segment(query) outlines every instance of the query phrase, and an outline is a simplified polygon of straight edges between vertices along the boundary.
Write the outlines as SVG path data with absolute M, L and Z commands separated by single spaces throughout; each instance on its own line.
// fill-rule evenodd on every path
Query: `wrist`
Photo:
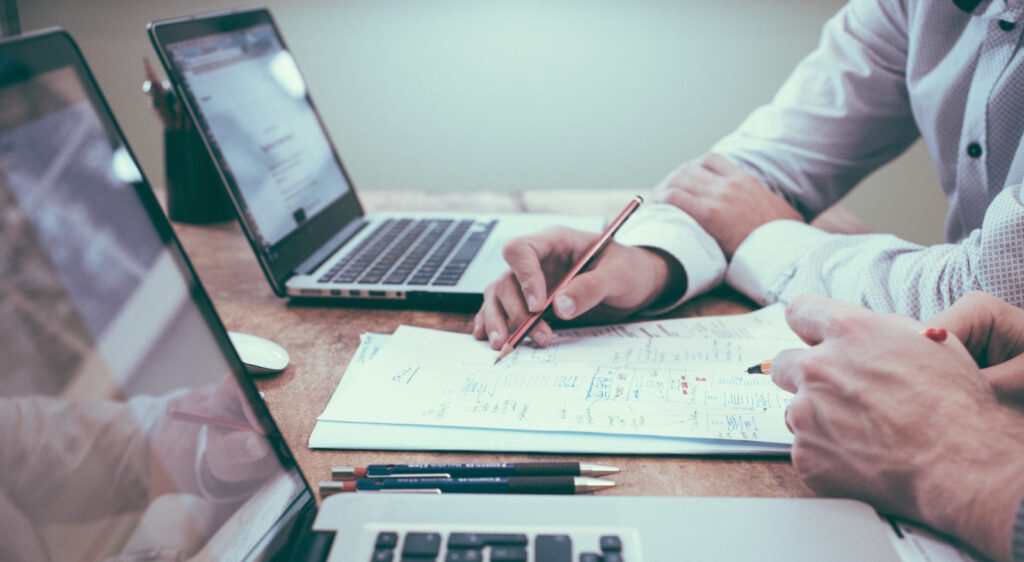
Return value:
M 941 448 L 945 452 L 940 459 L 934 459 L 921 474 L 915 487 L 918 513 L 922 521 L 939 531 L 959 538 L 993 560 L 1005 560 L 1010 558 L 1013 522 L 1024 493 L 1024 453 L 1019 445 L 1024 441 L 1024 416 L 1008 408 L 993 405 L 993 409 L 974 417 L 957 420 L 950 430 L 960 436 Z
M 687 289 L 687 277 L 685 271 L 679 262 L 668 253 L 657 248 L 641 247 L 640 249 L 649 255 L 652 265 L 653 274 L 651 278 L 655 280 L 654 285 L 650 293 L 649 301 L 641 308 L 663 308 L 681 300 Z

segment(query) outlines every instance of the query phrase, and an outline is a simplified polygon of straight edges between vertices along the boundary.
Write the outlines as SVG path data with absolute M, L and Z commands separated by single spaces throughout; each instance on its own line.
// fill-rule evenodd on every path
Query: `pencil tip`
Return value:
M 498 364 L 498 362 L 512 352 L 515 347 L 505 344 L 502 348 L 498 356 L 494 361 L 494 365 Z

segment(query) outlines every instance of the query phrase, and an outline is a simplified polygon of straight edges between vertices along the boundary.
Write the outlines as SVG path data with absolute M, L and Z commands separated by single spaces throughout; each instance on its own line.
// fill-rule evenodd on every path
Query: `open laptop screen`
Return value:
M 283 280 L 290 276 L 295 268 L 362 212 L 353 188 L 321 122 L 297 66 L 267 11 L 259 9 L 152 23 L 151 32 L 166 68 L 180 89 L 238 210 L 241 222 L 276 291 L 283 295 Z
M 175 559 L 196 555 L 215 560 L 246 559 L 264 542 L 291 506 L 308 497 L 305 484 L 251 384 L 242 380 L 241 368 L 203 290 L 198 284 L 70 38 L 58 31 L 0 42 L 0 334 L 0 483 L 0 557 L 7 559 L 105 559 L 113 557 Z
M 319 213 L 351 189 L 335 161 L 332 150 L 321 130 L 318 119 L 307 102 L 305 84 L 290 53 L 284 49 L 270 24 L 261 25 L 172 44 L 167 47 L 194 100 L 222 158 L 243 196 L 248 218 L 256 227 L 259 240 L 268 248 L 279 242 L 299 225 Z

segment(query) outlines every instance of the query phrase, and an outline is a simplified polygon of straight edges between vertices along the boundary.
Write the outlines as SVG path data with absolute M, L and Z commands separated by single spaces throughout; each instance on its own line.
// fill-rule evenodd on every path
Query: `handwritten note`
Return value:
M 496 351 L 467 335 L 403 326 L 385 341 L 363 338 L 378 344 L 361 349 L 360 368 L 346 373 L 338 390 L 320 420 L 521 430 L 624 434 L 789 443 L 792 438 L 783 423 L 783 410 L 792 395 L 778 389 L 767 376 L 746 374 L 745 368 L 775 355 L 780 350 L 804 345 L 786 327 L 778 305 L 748 315 L 655 321 L 559 331 L 549 348 L 522 347 L 495 366 Z

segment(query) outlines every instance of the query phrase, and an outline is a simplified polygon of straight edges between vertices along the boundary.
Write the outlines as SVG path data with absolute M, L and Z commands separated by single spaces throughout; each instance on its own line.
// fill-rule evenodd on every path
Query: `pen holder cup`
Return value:
M 234 218 L 234 211 L 226 191 L 199 135 L 193 128 L 185 130 L 164 130 L 164 147 L 167 205 L 169 219 L 174 221 L 199 224 L 225 221 Z

